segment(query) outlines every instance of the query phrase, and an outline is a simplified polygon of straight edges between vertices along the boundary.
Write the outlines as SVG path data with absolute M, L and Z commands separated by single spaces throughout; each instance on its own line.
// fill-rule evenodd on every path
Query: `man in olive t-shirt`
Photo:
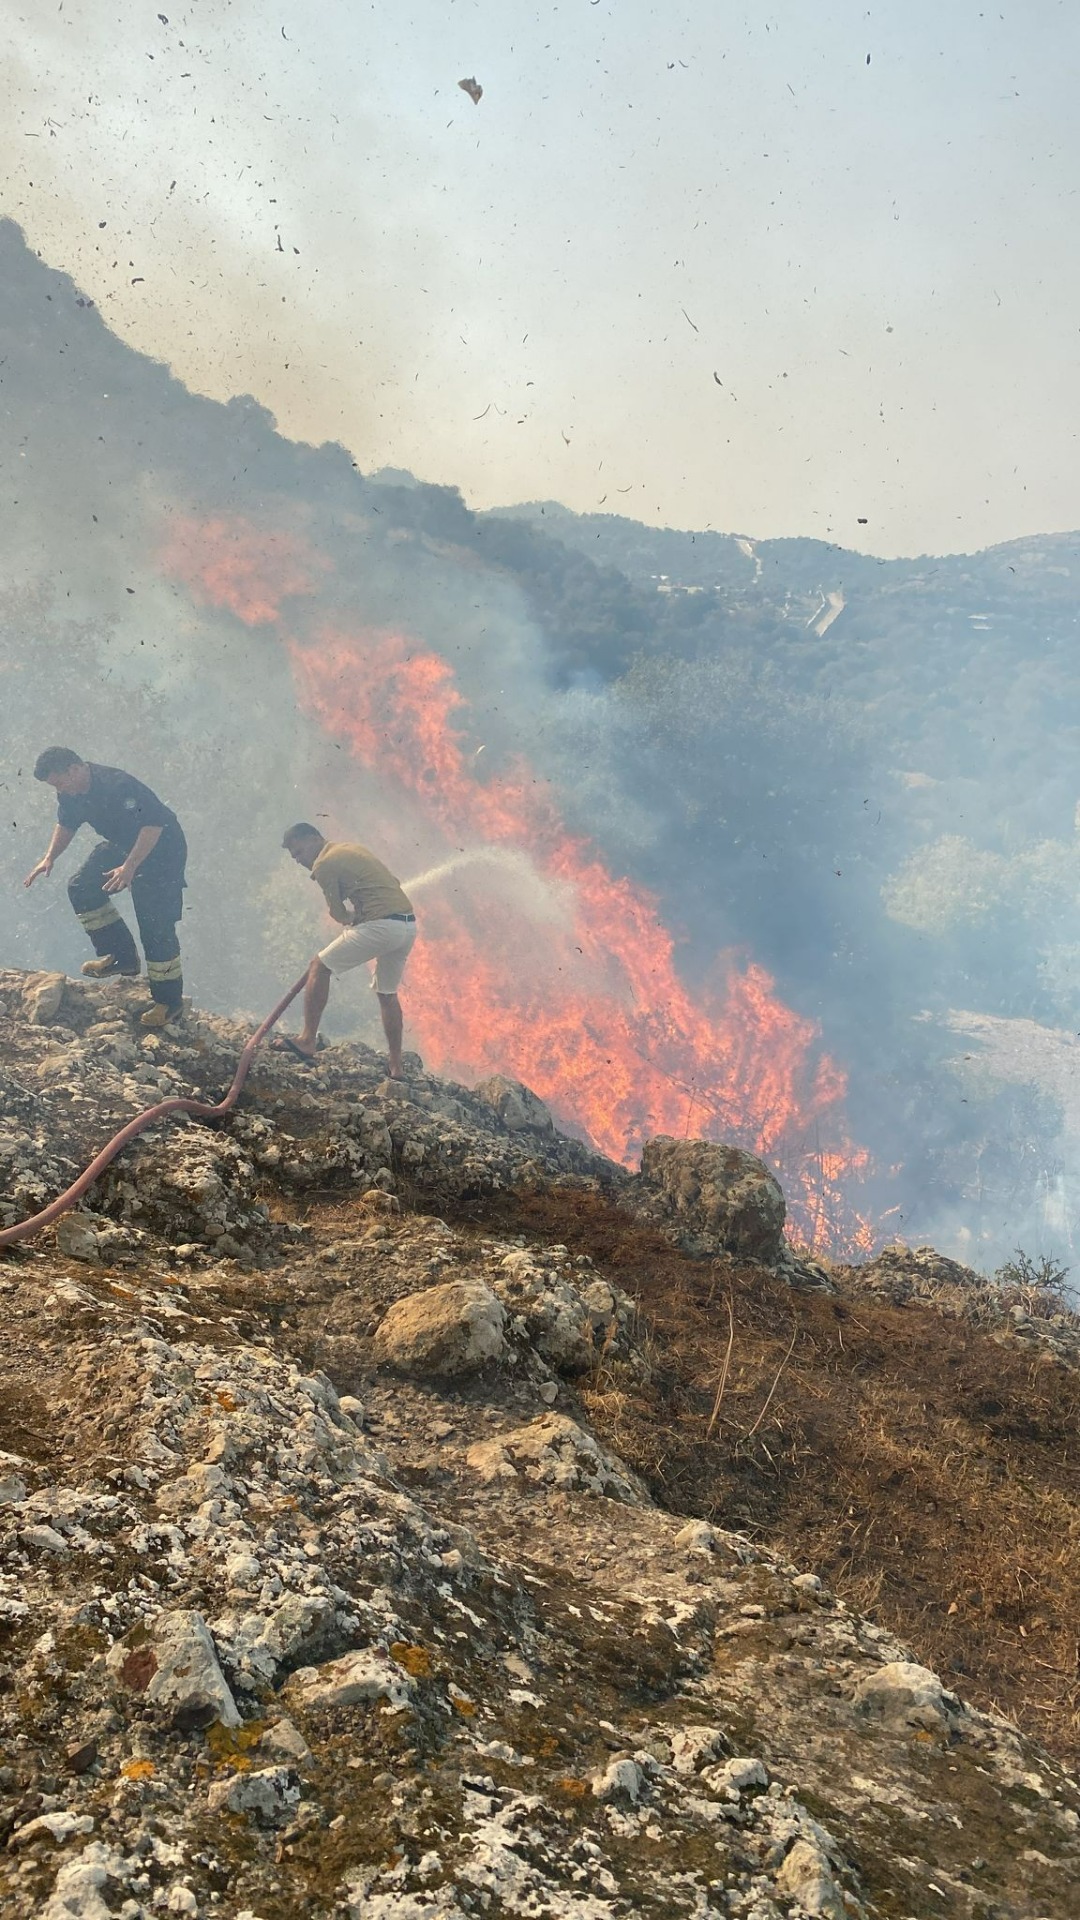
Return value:
M 309 822 L 299 822 L 286 832 L 282 844 L 296 862 L 306 868 L 322 889 L 332 918 L 347 929 L 310 961 L 304 998 L 302 1028 L 295 1038 L 282 1035 L 276 1048 L 310 1060 L 317 1050 L 319 1025 L 328 1000 L 331 977 L 372 961 L 376 962 L 373 981 L 388 1045 L 390 1078 L 402 1079 L 403 1018 L 397 992 L 417 933 L 413 905 L 390 870 L 363 844 L 347 842 L 331 843 Z

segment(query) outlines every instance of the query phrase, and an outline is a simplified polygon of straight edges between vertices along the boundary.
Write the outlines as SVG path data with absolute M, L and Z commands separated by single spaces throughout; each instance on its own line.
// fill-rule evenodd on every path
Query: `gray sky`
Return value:
M 1073 94 L 1080 42 L 1077 8 L 1051 0 L 982 7 L 960 0 L 901 0 L 870 8 L 840 0 L 785 0 L 768 10 L 716 0 L 571 0 L 542 8 L 505 0 L 209 0 L 173 8 L 169 0 L 8 0 L 0 204 L 50 262 L 73 273 L 122 336 L 213 396 L 252 391 L 296 438 L 344 440 L 365 470 L 389 463 L 461 488 L 476 506 L 544 496 L 658 522 L 767 535 L 825 536 L 881 553 L 953 550 L 1077 524 L 1080 288 L 1076 182 L 1080 129 Z M 478 107 L 456 85 L 474 74 L 485 90 Z

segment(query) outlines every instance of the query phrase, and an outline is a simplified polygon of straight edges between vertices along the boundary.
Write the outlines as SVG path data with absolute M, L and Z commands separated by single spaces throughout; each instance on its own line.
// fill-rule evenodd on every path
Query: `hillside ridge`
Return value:
M 727 1149 L 655 1142 L 652 1174 L 629 1175 L 558 1135 L 540 1104 L 509 1080 L 470 1090 L 434 1080 L 413 1056 L 406 1088 L 390 1086 L 369 1048 L 336 1045 L 312 1069 L 264 1055 L 228 1128 L 185 1125 L 144 1138 L 100 1182 L 91 1207 L 0 1261 L 0 1661 L 0 1872 L 7 1912 L 64 1920 L 171 1913 L 276 1920 L 304 1911 L 367 1920 L 466 1920 L 478 1914 L 767 1920 L 1068 1920 L 1080 1864 L 1080 1803 L 1062 1702 L 1038 1723 L 1058 1757 L 1019 1726 L 1022 1700 L 980 1704 L 918 1637 L 858 1611 L 811 1552 L 817 1534 L 786 1496 L 837 1471 L 825 1405 L 816 1438 L 798 1424 L 829 1384 L 851 1454 L 853 1393 L 900 1378 L 929 1398 L 928 1341 L 954 1362 L 955 1405 L 924 1409 L 958 1462 L 963 1420 L 984 1419 L 983 1453 L 996 1474 L 1010 1448 L 1061 1523 L 1073 1494 L 1039 1452 L 1077 1394 L 1080 1327 L 1045 1301 L 1010 1299 L 927 1250 L 837 1272 L 785 1250 L 767 1171 Z M 194 1011 L 161 1037 L 136 1032 L 137 988 L 10 972 L 0 975 L 0 1156 L 8 1215 L 42 1204 L 109 1128 L 167 1090 L 208 1092 L 226 1084 L 246 1026 Z M 863 1517 L 902 1529 L 913 1508 L 881 1485 Z M 993 1363 L 998 1412 L 973 1412 L 967 1375 Z M 739 1205 L 723 1211 L 699 1152 L 739 1186 Z M 1027 1382 L 1029 1433 L 994 1435 L 1016 1412 L 1015 1381 Z M 945 1587 L 927 1558 L 927 1625 Z M 764 1258 L 719 1242 L 755 1234 Z

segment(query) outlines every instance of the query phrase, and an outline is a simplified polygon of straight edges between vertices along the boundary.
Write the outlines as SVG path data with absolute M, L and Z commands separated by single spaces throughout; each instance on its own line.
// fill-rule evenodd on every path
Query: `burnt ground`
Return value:
M 812 1566 L 852 1605 L 911 1642 L 966 1698 L 1005 1712 L 1074 1767 L 1080 1762 L 1080 1375 L 1046 1354 L 979 1330 L 919 1302 L 900 1307 L 877 1302 L 849 1284 L 835 1294 L 796 1291 L 772 1272 L 732 1260 L 693 1261 L 594 1196 L 555 1191 L 507 1201 L 499 1207 L 500 1225 L 583 1251 L 638 1303 L 652 1375 L 636 1387 L 598 1377 L 583 1391 L 591 1422 L 665 1504 L 776 1543 L 797 1563 Z M 716 1405 L 730 1338 L 731 1351 L 721 1403 Z

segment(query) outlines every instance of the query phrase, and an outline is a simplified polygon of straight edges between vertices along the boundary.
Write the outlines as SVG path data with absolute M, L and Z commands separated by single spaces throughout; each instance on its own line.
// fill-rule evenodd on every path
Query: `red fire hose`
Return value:
M 223 1100 L 215 1105 L 188 1098 L 169 1099 L 147 1109 L 128 1122 L 101 1151 L 73 1184 L 55 1200 L 38 1213 L 0 1231 L 0 1248 L 34 1235 L 76 1204 L 105 1169 L 132 1140 L 160 1120 L 182 1112 L 204 1120 L 223 1118 L 234 1110 L 259 1044 L 302 990 L 306 980 L 306 973 L 294 984 L 257 1029 L 243 1049 L 233 1081 Z

